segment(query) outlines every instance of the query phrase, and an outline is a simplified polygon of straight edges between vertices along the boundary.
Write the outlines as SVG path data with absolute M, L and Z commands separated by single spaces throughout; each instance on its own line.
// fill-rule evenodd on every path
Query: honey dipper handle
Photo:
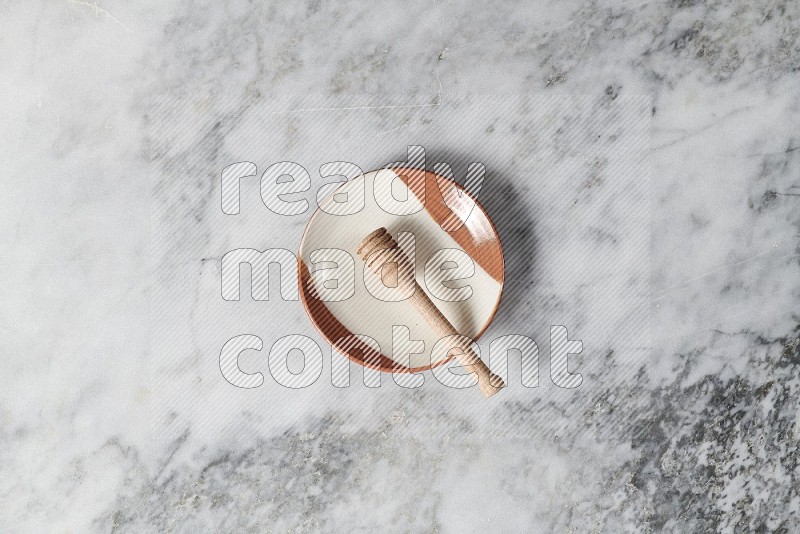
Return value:
M 499 392 L 505 385 L 501 377 L 495 375 L 477 355 L 472 349 L 468 339 L 460 336 L 452 325 L 430 299 L 420 286 L 415 282 L 416 287 L 411 300 L 416 309 L 437 332 L 442 337 L 454 335 L 459 336 L 460 341 L 456 345 L 459 350 L 457 354 L 460 363 L 467 371 L 476 373 L 479 387 L 484 396 L 488 398 Z

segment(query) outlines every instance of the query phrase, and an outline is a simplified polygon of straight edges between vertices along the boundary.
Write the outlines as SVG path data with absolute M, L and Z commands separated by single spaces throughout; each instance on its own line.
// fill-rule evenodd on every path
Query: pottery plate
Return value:
M 319 200 L 319 206 L 307 224 L 298 252 L 300 297 L 312 322 L 330 344 L 356 362 L 382 371 L 409 372 L 423 371 L 452 359 L 447 350 L 432 350 L 440 337 L 419 315 L 408 300 L 395 300 L 391 289 L 380 292 L 373 288 L 393 285 L 392 281 L 364 269 L 364 263 L 355 251 L 360 241 L 376 228 L 385 227 L 414 261 L 416 281 L 460 334 L 478 340 L 492 320 L 499 305 L 504 281 L 503 254 L 498 233 L 484 208 L 461 187 L 454 182 L 431 172 L 399 168 L 369 172 L 350 179 Z

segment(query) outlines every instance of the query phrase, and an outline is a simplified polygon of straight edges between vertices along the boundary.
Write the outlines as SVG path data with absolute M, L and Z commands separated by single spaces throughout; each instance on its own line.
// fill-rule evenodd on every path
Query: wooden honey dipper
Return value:
M 357 253 L 364 261 L 367 266 L 380 276 L 385 265 L 396 270 L 398 289 L 414 291 L 410 299 L 414 307 L 440 336 L 444 337 L 454 335 L 459 336 L 454 348 L 458 349 L 457 356 L 461 364 L 467 371 L 476 373 L 480 390 L 488 398 L 500 391 L 505 385 L 502 379 L 491 371 L 472 349 L 469 342 L 464 339 L 430 299 L 416 281 L 414 270 L 410 260 L 385 228 L 379 228 L 366 236 L 358 246 Z

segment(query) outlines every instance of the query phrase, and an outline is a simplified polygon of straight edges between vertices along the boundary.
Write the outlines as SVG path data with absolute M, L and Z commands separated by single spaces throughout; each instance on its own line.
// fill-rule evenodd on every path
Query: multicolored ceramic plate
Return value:
M 439 337 L 407 300 L 393 301 L 373 296 L 369 289 L 380 277 L 364 269 L 364 263 L 355 250 L 365 235 L 380 227 L 388 229 L 415 264 L 417 282 L 460 334 L 477 340 L 490 324 L 498 308 L 504 283 L 503 253 L 498 233 L 484 208 L 459 185 L 432 172 L 400 168 L 375 171 L 350 179 L 320 201 L 305 230 L 298 252 L 300 297 L 311 320 L 324 338 L 340 352 L 362 365 L 388 372 L 417 372 L 427 370 L 453 358 L 447 351 L 432 351 Z M 413 352 L 393 350 L 393 336 L 407 326 L 411 342 Z M 442 274 L 449 270 L 453 272 L 442 282 Z M 353 258 L 352 265 L 344 255 L 343 251 Z M 384 278 L 384 286 L 392 284 Z M 320 283 L 326 288 L 320 293 Z

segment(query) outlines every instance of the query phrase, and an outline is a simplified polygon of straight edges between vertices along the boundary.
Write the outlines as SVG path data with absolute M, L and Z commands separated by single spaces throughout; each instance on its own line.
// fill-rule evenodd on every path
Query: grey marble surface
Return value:
M 477 532 L 799 531 L 800 347 L 800 4 L 789 1 L 487 3 L 426 3 L 90 2 L 3 3 L 0 7 L 0 126 L 3 178 L 0 347 L 0 532 Z M 540 387 L 521 387 L 518 358 L 509 357 L 509 389 L 487 402 L 473 390 L 448 390 L 429 376 L 419 390 L 402 389 L 386 377 L 380 388 L 366 388 L 354 367 L 350 388 L 334 388 L 329 382 L 331 356 L 297 301 L 225 302 L 219 296 L 220 257 L 236 247 L 296 249 L 310 212 L 289 218 L 270 215 L 258 198 L 258 180 L 242 183 L 242 214 L 225 217 L 219 208 L 220 171 L 232 162 L 253 161 L 260 173 L 276 161 L 298 161 L 312 174 L 311 207 L 323 180 L 316 171 L 325 161 L 349 160 L 367 170 L 403 158 L 410 143 L 425 146 L 430 163 L 447 160 L 461 177 L 469 161 L 485 162 L 488 177 L 480 198 L 496 221 L 506 249 L 507 293 L 484 343 L 507 333 L 529 335 L 541 346 Z M 234 388 L 219 374 L 219 351 L 227 339 L 243 333 L 257 334 L 268 348 L 281 335 L 304 334 L 321 344 L 326 360 L 320 382 L 302 390 L 287 390 L 269 377 L 252 391 Z M 569 364 L 584 380 L 576 390 L 559 389 L 549 380 L 549 326 L 562 323 L 585 347 Z M 266 353 L 242 355 L 242 368 L 267 374 Z

